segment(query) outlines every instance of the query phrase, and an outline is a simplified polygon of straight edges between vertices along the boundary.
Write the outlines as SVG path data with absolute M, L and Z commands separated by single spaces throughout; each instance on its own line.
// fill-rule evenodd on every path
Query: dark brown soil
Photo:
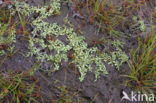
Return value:
M 61 98 L 62 91 L 58 88 L 65 88 L 68 92 L 66 93 L 72 101 L 72 103 L 135 103 L 133 102 L 121 101 L 122 93 L 123 90 L 129 93 L 132 89 L 125 86 L 124 85 L 126 78 L 122 76 L 128 74 L 129 70 L 128 65 L 126 62 L 120 69 L 119 71 L 115 68 L 109 65 L 106 65 L 109 73 L 108 75 L 102 75 L 101 78 L 96 81 L 94 81 L 95 79 L 93 74 L 92 73 L 88 73 L 84 81 L 82 82 L 79 81 L 79 74 L 77 70 L 74 66 L 70 65 L 64 65 L 60 70 L 49 75 L 40 71 L 39 70 L 36 74 L 40 80 L 40 84 L 42 88 L 42 92 L 44 100 L 47 101 L 44 103 L 54 103 L 56 102 L 51 102 Z M 73 17 L 72 11 L 71 10 L 66 3 L 62 3 L 61 15 L 54 17 L 49 17 L 47 21 L 52 23 L 56 22 L 61 25 L 63 24 L 64 25 L 63 19 L 68 15 L 70 21 L 75 27 L 75 31 L 76 29 L 78 33 L 79 28 L 84 34 L 81 35 L 84 35 L 86 37 L 86 41 L 89 45 L 93 45 L 91 44 L 93 40 L 98 40 L 103 37 L 105 38 L 109 38 L 108 34 L 102 33 L 97 33 L 97 28 L 93 25 L 91 25 L 87 23 L 82 19 L 78 17 Z M 19 69 L 26 70 L 32 67 L 32 65 L 36 63 L 35 62 L 34 57 L 26 57 L 25 55 L 28 50 L 28 46 L 27 41 L 25 37 L 21 35 L 18 35 L 17 38 L 16 47 L 16 51 L 17 51 L 14 55 L 10 57 L 6 57 L 5 61 L 0 60 L 2 64 L 0 68 L 4 70 L 8 70 L 13 69 L 11 70 Z M 128 54 L 129 50 L 137 45 L 135 38 L 136 37 L 122 37 L 121 40 L 125 42 L 125 46 L 124 51 Z M 31 4 L 36 5 L 40 4 L 43 5 L 46 0 L 35 0 L 27 1 Z M 62 102 L 57 102 L 60 103 L 64 103 Z M 153 4 L 148 4 L 151 5 Z M 113 39 L 115 38 L 110 38 Z M 3 59 L 5 58 L 0 58 Z

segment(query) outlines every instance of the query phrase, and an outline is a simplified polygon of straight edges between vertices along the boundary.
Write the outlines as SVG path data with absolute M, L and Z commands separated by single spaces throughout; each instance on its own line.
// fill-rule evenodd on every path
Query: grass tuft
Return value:
M 40 87 L 36 84 L 38 84 L 38 80 L 28 72 L 13 71 L 11 72 L 0 72 L 0 102 L 3 103 L 7 103 L 5 102 L 10 103 L 40 103 L 37 101 L 40 97 Z
M 155 31 L 151 31 L 144 39 L 139 38 L 138 42 L 138 46 L 137 49 L 132 50 L 131 54 L 130 52 L 131 58 L 131 60 L 129 62 L 129 66 L 131 70 L 129 76 L 128 74 L 129 80 L 128 82 L 127 80 L 127 84 L 134 87 L 136 89 L 143 91 L 155 90 L 156 88 L 156 33 Z

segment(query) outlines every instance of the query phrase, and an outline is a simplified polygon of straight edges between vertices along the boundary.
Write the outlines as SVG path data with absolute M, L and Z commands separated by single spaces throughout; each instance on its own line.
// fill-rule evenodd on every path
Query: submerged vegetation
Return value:
M 1 1 L 2 5 L 0 2 L 0 51 L 1 63 L 0 67 L 3 69 L 7 69 L 6 62 L 10 61 L 18 64 L 23 63 L 22 60 L 27 63 L 28 67 L 32 67 L 32 65 L 38 65 L 33 68 L 33 74 L 31 71 L 8 71 L 0 72 L 0 102 L 5 103 L 5 102 L 12 103 L 41 103 L 43 100 L 40 93 L 41 88 L 39 84 L 39 78 L 35 78 L 35 73 L 39 73 L 48 74 L 48 76 L 52 76 L 62 69 L 66 68 L 70 71 L 76 69 L 79 79 L 79 83 L 84 83 L 88 73 L 94 74 L 94 81 L 103 79 L 103 76 L 108 76 L 112 68 L 117 68 L 112 72 L 119 72 L 127 70 L 127 73 L 121 75 L 126 75 L 126 86 L 129 86 L 138 91 L 145 92 L 154 92 L 156 88 L 156 39 L 155 20 L 156 10 L 151 9 L 151 20 L 145 18 L 142 8 L 146 5 L 148 5 L 149 0 L 124 0 L 118 3 L 110 0 L 64 0 L 66 1 L 58 0 L 51 0 L 46 4 L 44 0 L 44 5 L 39 5 L 35 6 L 30 4 L 27 0 L 15 0 Z M 57 99 L 49 100 L 53 103 L 72 103 L 75 94 L 72 95 L 63 82 L 63 86 L 56 88 L 61 92 L 58 98 L 56 94 Z M 78 31 L 74 28 L 80 26 L 72 24 L 72 23 L 68 17 L 76 20 L 77 17 L 81 22 L 77 23 L 84 26 L 89 25 L 95 29 L 96 35 L 95 37 L 89 32 L 93 37 L 86 37 L 85 33 L 80 31 L 82 28 Z M 59 20 L 67 23 L 61 23 L 55 20 L 62 12 L 61 7 L 66 3 L 69 10 L 69 14 Z M 15 51 L 20 43 L 23 43 L 27 46 L 19 48 L 15 54 Z M 95 100 L 97 96 L 87 99 L 90 101 Z M 9 56 L 8 61 L 3 59 L 4 56 Z M 43 79 L 48 82 L 48 88 L 51 84 L 48 79 Z M 10 56 L 10 53 L 18 55 L 19 57 Z M 51 23 L 49 18 L 55 18 Z M 135 45 L 132 41 L 138 42 Z M 69 16 L 72 11 L 72 17 Z

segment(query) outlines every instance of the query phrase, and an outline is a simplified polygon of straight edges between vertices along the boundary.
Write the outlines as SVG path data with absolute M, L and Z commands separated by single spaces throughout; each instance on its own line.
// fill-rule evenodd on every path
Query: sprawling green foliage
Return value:
M 81 75 L 79 79 L 82 81 L 89 70 L 95 73 L 96 80 L 98 78 L 99 78 L 100 74 L 108 74 L 108 73 L 104 64 L 105 62 L 109 62 L 109 64 L 111 64 L 119 68 L 120 65 L 128 59 L 126 55 L 120 48 L 120 47 L 115 45 L 114 47 L 118 49 L 115 51 L 109 54 L 105 53 L 98 54 L 99 49 L 95 47 L 89 48 L 87 44 L 84 39 L 86 39 L 82 36 L 78 36 L 74 31 L 73 28 L 68 28 L 65 26 L 60 26 L 56 23 L 49 23 L 44 21 L 48 16 L 55 15 L 59 13 L 60 9 L 60 0 L 56 0 L 52 2 L 50 4 L 50 9 L 49 6 L 39 7 L 29 6 L 28 4 L 19 2 L 16 3 L 16 7 L 19 12 L 23 14 L 28 16 L 31 14 L 38 14 L 38 17 L 32 20 L 32 25 L 34 28 L 33 32 L 32 30 L 32 35 L 30 35 L 29 43 L 29 47 L 30 53 L 29 51 L 28 56 L 33 56 L 35 55 L 37 60 L 41 61 L 43 63 L 50 63 L 50 67 L 54 70 L 59 70 L 60 66 L 63 61 L 68 62 L 68 52 L 72 50 L 73 52 L 74 58 L 72 59 L 72 63 L 74 63 L 78 68 Z M 65 41 L 61 40 L 60 37 L 63 37 Z M 46 68 L 41 68 L 44 69 L 48 69 Z M 114 44 L 118 44 L 114 42 Z

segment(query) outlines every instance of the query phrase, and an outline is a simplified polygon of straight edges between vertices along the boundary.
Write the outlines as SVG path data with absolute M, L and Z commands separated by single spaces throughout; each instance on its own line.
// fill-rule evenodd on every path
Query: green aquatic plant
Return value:
M 140 20 L 139 23 L 140 24 L 139 28 L 143 33 L 146 29 L 146 27 L 143 20 Z
M 135 26 L 139 26 L 138 27 L 141 32 L 145 32 L 146 28 L 144 21 L 145 20 L 137 20 L 140 19 L 136 16 L 134 16 L 133 19 L 134 22 L 136 22 Z
M 28 16 L 31 14 L 39 14 L 37 15 L 39 16 L 32 20 L 32 24 L 31 24 L 34 28 L 32 32 L 31 33 L 33 34 L 29 36 L 29 50 L 30 50 L 27 56 L 35 56 L 37 60 L 42 61 L 40 62 L 44 64 L 42 65 L 49 65 L 48 67 L 44 66 L 40 68 L 42 68 L 42 70 L 46 70 L 50 71 L 50 70 L 54 71 L 59 70 L 61 65 L 62 65 L 62 62 L 69 62 L 69 58 L 68 55 L 69 51 L 73 51 L 73 57 L 70 63 L 74 63 L 78 69 L 80 73 L 80 81 L 83 81 L 85 77 L 89 70 L 95 74 L 95 78 L 98 79 L 101 75 L 108 74 L 107 69 L 106 71 L 105 63 L 109 62 L 111 64 L 119 68 L 119 67 L 124 60 L 125 63 L 126 59 L 121 59 L 121 61 L 116 61 L 119 59 L 118 57 L 122 58 L 127 55 L 120 49 L 116 49 L 116 53 L 113 53 L 113 57 L 107 53 L 103 53 L 99 54 L 98 52 L 99 52 L 98 48 L 96 47 L 89 48 L 87 43 L 85 42 L 85 38 L 82 36 L 78 36 L 75 32 L 73 28 L 58 25 L 57 23 L 49 23 L 45 21 L 48 17 L 52 15 L 56 15 L 60 13 L 60 2 L 59 0 L 55 0 L 50 3 L 50 9 L 49 6 L 39 7 L 30 6 L 27 4 L 23 2 L 19 2 L 14 5 L 18 8 L 17 10 Z M 64 38 L 63 40 L 60 38 Z
M 30 56 L 37 55 L 36 59 L 43 61 L 41 62 L 45 61 L 49 61 L 53 62 L 54 66 L 54 70 L 58 70 L 59 68 L 59 62 L 60 64 L 63 58 L 66 62 L 68 58 L 67 57 L 67 51 L 71 49 L 72 48 L 68 45 L 66 45 L 61 41 L 57 39 L 58 40 L 50 40 L 53 39 L 52 36 L 60 36 L 58 35 L 63 33 L 63 32 L 59 26 L 55 24 L 51 24 L 44 22 L 44 23 L 42 22 L 43 25 L 40 26 L 43 26 L 44 25 L 43 30 L 44 30 L 45 30 L 46 31 L 44 32 L 42 32 L 42 33 L 38 38 L 30 37 L 29 43 L 29 47 L 31 51 L 30 53 L 29 51 L 29 54 Z M 45 51 L 46 52 L 42 52 L 40 51 L 44 50 L 47 49 L 51 52 Z M 35 30 L 39 31 L 41 29 L 38 29 L 39 25 L 38 26 Z M 33 31 L 33 35 L 39 35 L 34 32 L 36 31 Z M 44 28 L 45 27 L 48 27 L 49 25 L 49 28 Z M 48 31 L 50 32 L 46 32 L 47 31 Z M 46 25 L 47 23 L 47 26 Z M 60 28 L 57 28 L 58 27 Z M 45 43 L 46 42 L 48 43 Z M 38 46 L 40 47 L 37 47 Z M 53 51 L 53 54 L 52 52 Z
M 105 67 L 100 58 L 96 57 L 96 55 L 97 48 L 88 48 L 86 43 L 84 41 L 84 37 L 80 36 L 77 36 L 77 35 L 72 28 L 61 27 L 55 23 L 51 24 L 50 24 L 46 22 L 43 22 L 37 26 L 36 29 L 39 33 L 40 29 L 38 28 L 42 28 L 43 29 L 41 34 L 37 38 L 33 37 L 30 37 L 29 43 L 30 43 L 29 47 L 31 51 L 31 52 L 28 54 L 32 56 L 35 55 L 37 59 L 42 61 L 43 62 L 47 61 L 48 63 L 49 61 L 54 64 L 53 69 L 55 70 L 59 70 L 61 62 L 62 62 L 63 59 L 66 63 L 68 61 L 67 52 L 72 49 L 74 52 L 75 57 L 73 61 L 72 62 L 76 64 L 77 68 L 78 67 L 81 74 L 80 80 L 82 81 L 84 78 L 87 72 L 92 70 L 92 64 L 95 63 L 96 63 L 97 67 L 98 67 L 96 73 L 96 77 L 98 77 L 100 73 L 97 72 L 103 72 L 103 74 L 107 74 L 106 68 Z M 65 45 L 65 43 L 57 38 L 54 41 L 53 38 L 60 36 L 67 36 L 67 42 L 69 42 L 69 43 Z M 52 52 L 51 53 L 47 51 L 43 52 L 41 51 L 47 49 Z M 48 35 L 48 37 L 52 36 L 53 37 L 49 40 L 47 37 Z M 35 32 L 33 32 L 34 37 L 35 36 Z M 44 27 L 39 27 L 39 25 L 42 26 Z M 36 35 L 38 35 L 37 33 Z M 46 43 L 45 41 L 46 39 Z M 93 55 L 94 53 L 95 55 Z
M 118 40 L 115 41 L 113 41 L 112 44 L 115 49 L 116 47 L 116 51 L 112 52 L 111 53 L 111 61 L 113 61 L 108 63 L 112 64 L 113 63 L 119 71 L 120 66 L 125 62 L 128 61 L 129 57 L 122 51 L 123 46 L 123 42 L 122 42 Z

